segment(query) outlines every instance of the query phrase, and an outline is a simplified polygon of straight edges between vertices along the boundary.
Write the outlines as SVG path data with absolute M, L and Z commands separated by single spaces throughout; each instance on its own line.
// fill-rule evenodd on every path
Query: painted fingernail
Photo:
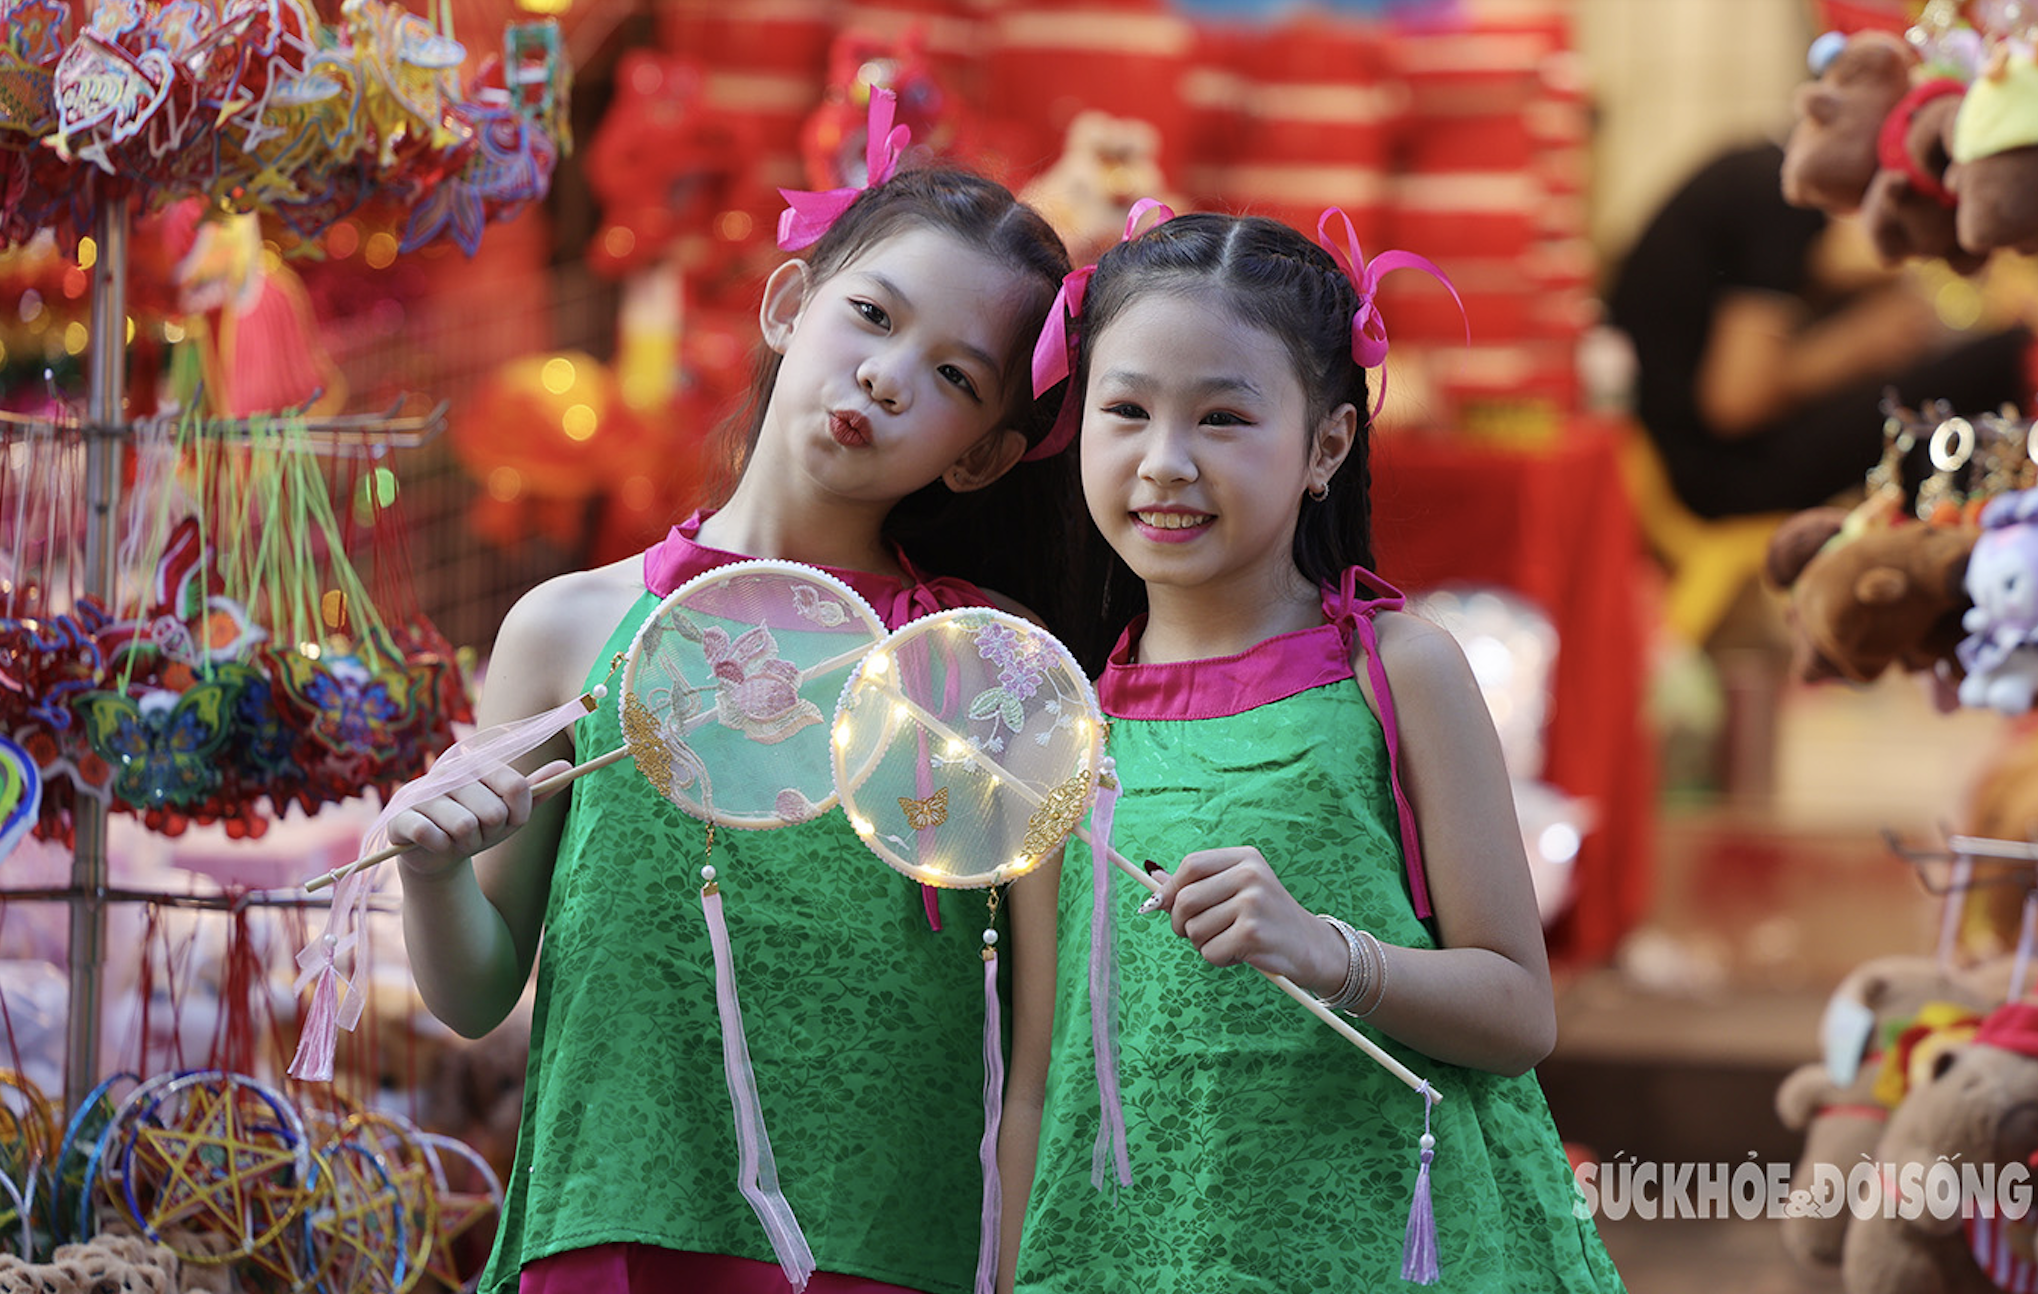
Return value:
M 1143 860 L 1143 867 L 1149 874 L 1160 875 L 1164 874 L 1163 868 L 1155 861 L 1151 859 Z
M 1158 893 L 1153 893 L 1135 909 L 1138 914 L 1150 914 L 1159 908 L 1161 897 Z

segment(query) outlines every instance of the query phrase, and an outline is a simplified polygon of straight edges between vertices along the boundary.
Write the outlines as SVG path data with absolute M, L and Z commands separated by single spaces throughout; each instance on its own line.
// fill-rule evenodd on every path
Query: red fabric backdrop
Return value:
M 1576 900 L 1549 935 L 1552 958 L 1577 962 L 1602 961 L 1644 913 L 1649 894 L 1655 776 L 1653 749 L 1640 718 L 1648 630 L 1638 597 L 1641 556 L 1634 517 L 1619 474 L 1614 435 L 1604 428 L 1577 427 L 1555 444 L 1530 450 L 1506 449 L 1459 439 L 1419 436 L 1381 437 L 1374 446 L 1375 545 L 1381 574 L 1410 594 L 1450 582 L 1501 584 L 1533 601 L 1551 617 L 1559 634 L 1544 780 L 1594 802 L 1600 821 L 1583 842 L 1576 864 Z

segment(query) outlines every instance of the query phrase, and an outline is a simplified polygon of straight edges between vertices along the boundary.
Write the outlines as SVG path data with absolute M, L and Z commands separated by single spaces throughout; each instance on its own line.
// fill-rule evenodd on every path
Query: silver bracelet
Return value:
M 1319 1000 L 1329 1009 L 1347 1013 L 1366 997 L 1371 986 L 1372 975 L 1359 932 L 1347 923 L 1331 915 L 1318 913 L 1318 917 L 1337 931 L 1346 943 L 1348 954 L 1347 969 L 1343 980 L 1335 993 Z
M 1372 991 L 1371 1001 L 1364 1008 L 1351 1011 L 1355 1018 L 1365 1019 L 1378 1009 L 1385 995 L 1387 975 L 1387 965 L 1382 947 L 1377 938 L 1369 932 L 1360 932 L 1369 947 L 1373 972 L 1370 976 Z

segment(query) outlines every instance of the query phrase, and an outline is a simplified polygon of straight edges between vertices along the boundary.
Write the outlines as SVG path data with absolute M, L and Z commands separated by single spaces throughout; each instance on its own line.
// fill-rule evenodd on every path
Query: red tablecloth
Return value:
M 1575 962 L 1602 960 L 1643 914 L 1648 897 L 1655 797 L 1654 753 L 1640 717 L 1648 634 L 1637 594 L 1642 552 L 1631 506 L 1622 486 L 1614 436 L 1601 428 L 1578 427 L 1547 447 L 1523 451 L 1454 438 L 1389 435 L 1374 441 L 1374 542 L 1381 575 L 1411 594 L 1449 582 L 1501 585 L 1535 602 L 1552 618 L 1559 636 L 1543 778 L 1567 792 L 1593 800 L 1600 818 L 1576 859 L 1575 902 L 1548 934 L 1552 958 Z

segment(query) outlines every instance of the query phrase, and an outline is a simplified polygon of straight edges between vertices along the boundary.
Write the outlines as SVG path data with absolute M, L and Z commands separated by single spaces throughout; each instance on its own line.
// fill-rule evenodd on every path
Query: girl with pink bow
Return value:
M 428 1006 L 463 1035 L 481 1035 L 505 1019 L 537 966 L 530 1063 L 515 1163 L 484 1291 L 988 1292 L 999 1219 L 980 1169 L 983 989 L 955 967 L 977 957 L 982 897 L 923 890 L 871 860 L 840 813 L 716 839 L 714 862 L 743 886 L 728 921 L 754 1088 L 730 1127 L 736 1080 L 717 1017 L 716 959 L 698 900 L 701 830 L 628 764 L 597 770 L 535 805 L 530 785 L 572 761 L 622 745 L 616 690 L 518 762 L 417 799 L 386 825 L 400 855 L 409 960 Z M 883 92 L 874 98 L 869 186 L 825 194 L 791 194 L 780 245 L 805 251 L 769 275 L 759 315 L 765 349 L 737 482 L 719 507 L 696 513 L 640 557 L 547 581 L 516 603 L 497 637 L 479 710 L 482 724 L 562 707 L 600 683 L 660 599 L 695 575 L 748 557 L 780 558 L 820 567 L 853 587 L 891 627 L 946 606 L 1031 604 L 1051 612 L 1062 563 L 1051 548 L 1067 493 L 1027 380 L 1026 359 L 1068 260 L 1052 229 L 1001 186 L 959 171 L 896 171 L 902 141 Z M 1028 949 L 1052 935 L 1052 889 L 1035 900 L 1021 881 L 1008 899 L 1019 966 L 1052 964 Z M 1016 1015 L 1048 1002 L 1020 991 Z
M 1549 971 L 1499 742 L 1467 662 L 1448 633 L 1403 611 L 1401 596 L 1370 572 L 1367 368 L 1384 359 L 1388 336 L 1374 293 L 1386 270 L 1436 267 L 1406 252 L 1364 259 L 1341 212 L 1325 212 L 1315 242 L 1270 220 L 1194 213 L 1133 230 L 1085 278 L 1072 277 L 1034 360 L 1037 390 L 1067 380 L 1064 414 L 1079 423 L 1082 488 L 1107 561 L 1105 614 L 1125 627 L 1097 685 L 1120 789 L 1106 834 L 1165 881 L 1153 899 L 1110 865 L 1064 869 L 1051 1059 L 1042 1070 L 1014 1072 L 1007 1109 L 1028 1097 L 1042 1104 L 1038 1165 L 1016 1258 L 1019 1292 L 1387 1290 L 1404 1281 L 1493 1294 L 1621 1288 L 1579 1194 L 1531 1067 L 1551 1050 L 1556 1028 Z M 1279 1008 L 1240 963 L 1290 978 L 1430 1080 L 1415 1092 L 1304 1014 Z

